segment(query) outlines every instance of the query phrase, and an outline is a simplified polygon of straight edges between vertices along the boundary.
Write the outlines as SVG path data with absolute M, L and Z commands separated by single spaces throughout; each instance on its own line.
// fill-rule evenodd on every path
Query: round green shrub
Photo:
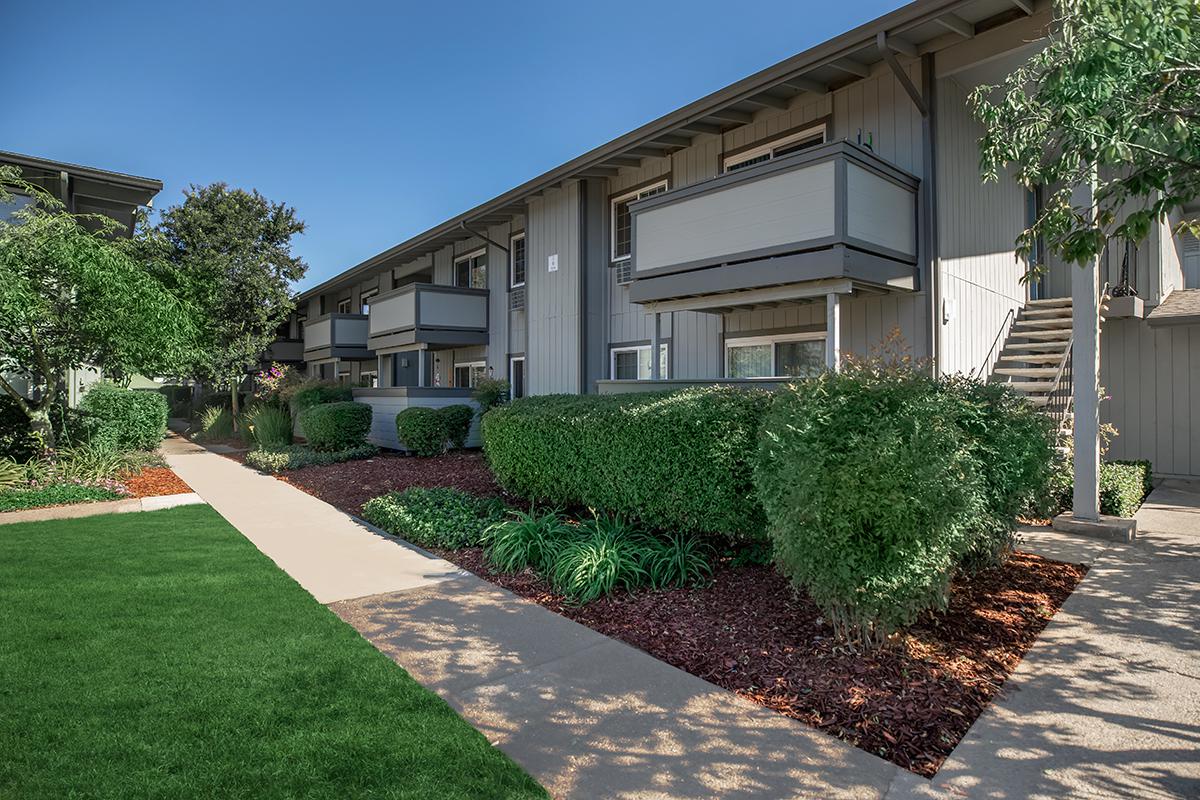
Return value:
M 448 442 L 451 448 L 458 449 L 464 448 L 470 432 L 471 424 L 475 415 L 475 411 L 471 406 L 464 404 L 457 404 L 438 408 L 437 412 L 442 418 Z
M 522 398 L 488 411 L 482 418 L 483 449 L 500 484 L 514 494 L 557 507 L 589 507 L 639 521 L 652 528 L 724 535 L 734 539 L 756 539 L 763 535 L 764 515 L 753 489 L 752 467 L 761 415 L 771 399 L 768 391 L 727 387 L 707 387 L 676 392 L 615 395 L 552 395 Z
M 353 448 L 363 445 L 371 427 L 373 414 L 372 408 L 366 404 L 349 401 L 328 403 L 309 407 L 301 413 L 300 424 L 309 445 L 312 449 L 329 451 Z
M 37 438 L 30 429 L 28 418 L 14 399 L 6 395 L 0 395 L 0 458 L 11 459 L 18 462 L 24 462 L 35 456 L 41 449 Z
M 166 435 L 168 410 L 167 398 L 156 391 L 135 391 L 101 383 L 92 387 L 83 397 L 80 407 L 93 440 L 120 450 L 154 450 Z
M 289 403 L 293 416 L 299 417 L 303 411 L 316 405 L 353 401 L 353 388 L 345 385 L 327 381 L 318 381 L 314 380 L 306 383 L 290 395 Z
M 985 500 L 970 441 L 956 423 L 952 394 L 940 391 L 936 381 L 906 368 L 886 369 L 850 366 L 842 373 L 832 372 L 780 389 L 763 421 L 754 482 L 766 513 L 778 568 L 819 605 L 840 635 L 867 645 L 879 645 L 888 633 L 913 622 L 924 610 L 945 607 L 951 576 L 970 543 L 972 527 L 984 512 Z
M 437 409 L 422 407 L 412 407 L 397 413 L 396 420 L 397 437 L 404 448 L 421 457 L 430 457 L 439 455 L 445 451 L 447 440 L 451 437 L 447 427 L 446 416 Z
M 413 487 L 400 492 L 394 492 L 368 501 L 363 507 L 363 518 L 384 530 L 420 546 L 450 548 L 477 546 L 485 543 L 488 529 L 504 518 L 505 508 L 503 502 L 496 498 L 482 498 L 450 488 L 429 488 Z

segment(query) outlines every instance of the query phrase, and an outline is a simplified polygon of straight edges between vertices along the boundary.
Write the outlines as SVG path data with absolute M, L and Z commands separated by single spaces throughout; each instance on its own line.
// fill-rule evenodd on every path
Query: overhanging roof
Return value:
M 80 177 L 107 184 L 150 193 L 146 200 L 163 189 L 163 183 L 159 180 L 48 159 L 5 151 L 0 151 L 0 163 L 10 163 L 19 166 L 53 173 L 66 172 L 75 177 Z
M 791 98 L 805 92 L 821 94 L 869 75 L 872 66 L 883 59 L 877 44 L 882 32 L 892 52 L 911 58 L 972 37 L 981 32 L 1034 13 L 1048 6 L 1046 0 L 918 0 L 767 68 L 663 116 L 536 177 L 492 199 L 396 245 L 299 294 L 299 301 L 350 282 L 391 262 L 400 265 L 473 235 L 462 226 L 496 224 L 523 212 L 526 199 L 567 179 L 589 177 L 615 177 L 620 166 L 636 166 L 642 158 L 662 157 L 690 145 L 695 135 L 720 133 L 752 121 L 754 112 L 768 107 L 786 108 Z

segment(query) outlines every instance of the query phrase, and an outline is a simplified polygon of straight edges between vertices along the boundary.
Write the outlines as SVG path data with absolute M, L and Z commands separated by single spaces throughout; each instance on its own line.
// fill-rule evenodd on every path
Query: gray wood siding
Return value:
M 1028 267 L 1015 256 L 1015 239 L 1024 228 L 1025 192 L 1009 175 L 1002 175 L 997 183 L 983 184 L 980 178 L 978 142 L 983 130 L 973 117 L 967 103 L 968 90 L 952 78 L 938 81 L 938 198 L 941 292 L 943 299 L 955 307 L 954 318 L 942 325 L 942 309 L 935 310 L 941 329 L 941 368 L 942 373 L 968 372 L 980 366 L 998 332 L 1007 312 L 1022 307 L 1027 293 L 1021 279 Z
M 551 189 L 530 200 L 527 236 L 527 377 L 529 394 L 582 393 L 581 366 L 582 353 L 580 296 L 582 265 L 580 261 L 580 183 L 568 180 L 562 187 Z M 557 271 L 549 272 L 548 258 L 557 255 Z
M 1152 327 L 1140 319 L 1109 319 L 1103 323 L 1101 347 L 1101 381 L 1106 399 L 1101 402 L 1101 419 L 1116 426 L 1117 433 L 1105 457 L 1111 459 L 1149 459 L 1156 474 L 1200 477 L 1200 421 L 1194 412 L 1200 405 L 1200 324 Z

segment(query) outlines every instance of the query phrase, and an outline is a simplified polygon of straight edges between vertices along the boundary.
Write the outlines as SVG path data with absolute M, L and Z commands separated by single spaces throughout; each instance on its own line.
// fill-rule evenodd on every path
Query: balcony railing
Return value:
M 392 352 L 420 345 L 435 347 L 463 346 L 488 343 L 488 290 L 417 283 L 408 285 L 373 298 L 370 305 L 369 344 L 376 352 Z
M 278 339 L 269 346 L 263 357 L 264 362 L 300 362 L 304 361 L 305 344 L 303 339 Z
M 310 321 L 304 327 L 304 359 L 308 361 L 336 358 L 348 360 L 362 360 L 374 357 L 367 344 L 368 315 L 332 313 Z
M 631 206 L 633 220 L 631 301 L 646 303 L 752 291 L 811 282 L 841 282 L 887 289 L 914 289 L 917 263 L 917 178 L 861 147 L 847 142 L 835 142 L 642 200 Z M 703 309 L 704 301 L 692 305 Z

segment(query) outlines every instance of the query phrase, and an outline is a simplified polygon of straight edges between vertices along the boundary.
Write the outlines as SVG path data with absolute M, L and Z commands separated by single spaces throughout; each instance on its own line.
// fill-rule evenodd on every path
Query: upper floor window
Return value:
M 727 156 L 723 163 L 724 171 L 729 172 L 808 149 L 825 143 L 826 127 L 822 124 L 799 132 L 787 135 L 762 145 Z
M 632 232 L 632 222 L 629 205 L 635 201 L 666 192 L 669 186 L 666 179 L 651 185 L 630 191 L 614 198 L 611 202 L 612 250 L 611 257 L 613 261 L 629 258 L 631 254 Z
M 337 313 L 342 314 L 347 314 L 351 313 L 351 301 L 348 297 L 339 300 L 337 304 Z
M 457 258 L 454 263 L 454 281 L 456 286 L 487 289 L 487 270 L 486 249 L 482 249 Z
M 370 304 L 370 300 L 379 294 L 379 287 L 372 288 L 362 291 L 360 298 L 360 313 L 365 315 L 369 314 Z
M 523 232 L 510 238 L 510 288 L 524 287 L 526 280 L 526 237 Z
M 9 201 L 5 202 L 0 202 L 0 222 L 6 222 L 11 224 L 16 222 L 16 213 L 21 210 L 33 204 L 33 199 L 27 195 L 12 192 Z

